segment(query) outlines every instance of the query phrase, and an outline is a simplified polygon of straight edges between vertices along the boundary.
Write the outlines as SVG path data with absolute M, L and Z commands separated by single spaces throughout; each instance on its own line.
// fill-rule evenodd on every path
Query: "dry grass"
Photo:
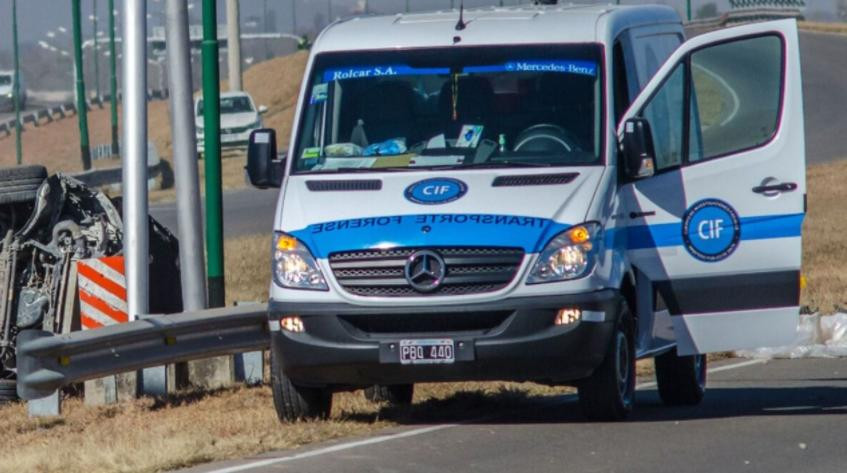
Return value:
M 847 309 L 847 242 L 847 212 L 844 207 L 847 200 L 847 188 L 844 184 L 844 180 L 847 176 L 847 159 L 831 163 L 810 166 L 807 173 L 808 213 L 804 222 L 803 237 L 803 271 L 808 283 L 802 293 L 801 303 L 814 311 L 830 313 Z
M 847 23 L 831 22 L 833 23 L 821 22 L 799 21 L 798 25 L 801 30 L 826 33 L 847 34 Z
M 527 384 L 505 383 L 453 383 L 418 385 L 414 406 L 408 409 L 393 409 L 366 402 L 360 392 L 336 394 L 332 417 L 326 421 L 299 423 L 287 426 L 279 424 L 272 406 L 272 399 L 269 387 L 225 389 L 210 393 L 182 393 L 164 404 L 145 399 L 113 406 L 96 408 L 85 407 L 77 398 L 64 402 L 64 416 L 57 419 L 28 419 L 23 403 L 0 409 L 0 445 L 15 445 L 14 449 L 4 449 L 0 472 L 136 472 L 169 470 L 215 460 L 251 455 L 271 450 L 286 449 L 335 438 L 364 435 L 393 425 L 468 420 L 521 407 L 536 397 L 568 393 L 568 388 L 550 388 Z

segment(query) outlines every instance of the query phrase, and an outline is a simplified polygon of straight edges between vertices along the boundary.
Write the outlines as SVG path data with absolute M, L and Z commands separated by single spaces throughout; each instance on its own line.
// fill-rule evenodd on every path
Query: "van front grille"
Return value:
M 406 297 L 463 295 L 493 292 L 506 287 L 514 278 L 523 259 L 524 251 L 519 248 L 442 247 L 444 248 L 405 248 L 382 250 L 365 250 L 333 253 L 329 255 L 329 264 L 336 279 L 347 292 L 355 295 L 369 297 Z M 445 267 L 445 273 L 442 283 L 437 289 L 430 291 L 418 291 L 406 278 L 405 269 L 410 257 L 419 250 L 428 250 L 435 253 L 443 259 Z

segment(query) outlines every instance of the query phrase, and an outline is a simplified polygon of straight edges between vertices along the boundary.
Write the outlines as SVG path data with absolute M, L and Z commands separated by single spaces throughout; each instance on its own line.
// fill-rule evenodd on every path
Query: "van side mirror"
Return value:
M 268 107 L 264 105 L 260 105 L 257 110 L 260 115 L 264 114 L 268 112 Z
M 250 134 L 247 153 L 247 164 L 245 168 L 250 184 L 258 188 L 280 187 L 285 172 L 285 156 L 278 157 L 275 130 L 265 128 L 255 130 Z
M 633 179 L 639 179 L 652 176 L 655 172 L 655 155 L 653 139 L 650 125 L 648 120 L 644 118 L 631 118 L 626 121 L 624 125 L 624 133 L 621 145 L 624 169 L 627 177 Z

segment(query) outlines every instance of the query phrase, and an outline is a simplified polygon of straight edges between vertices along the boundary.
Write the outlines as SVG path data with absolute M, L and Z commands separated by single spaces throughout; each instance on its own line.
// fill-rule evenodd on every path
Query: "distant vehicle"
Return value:
M 806 194 L 803 107 L 797 26 L 794 20 L 757 23 L 709 32 L 684 42 L 682 22 L 675 11 L 665 6 L 532 6 L 372 17 L 335 22 L 313 44 L 286 160 L 277 157 L 275 130 L 261 129 L 251 135 L 247 156 L 248 176 L 255 187 L 281 187 L 274 225 L 269 304 L 273 398 L 280 420 L 327 416 L 334 392 L 364 388 L 368 398 L 406 405 L 412 401 L 414 383 L 477 380 L 529 381 L 577 387 L 582 410 L 589 419 L 624 419 L 634 406 L 637 359 L 654 358 L 659 396 L 668 405 L 698 405 L 705 392 L 707 352 L 786 344 L 794 339 L 799 316 L 801 246 Z
M 14 71 L 0 71 L 0 111 L 14 111 Z M 26 108 L 26 88 L 23 80 L 21 80 L 19 104 L 21 109 Z
M 245 148 L 251 132 L 263 126 L 261 115 L 267 112 L 267 107 L 263 106 L 256 107 L 251 96 L 245 92 L 228 92 L 220 94 L 220 135 L 222 148 Z M 205 150 L 203 112 L 203 99 L 198 97 L 195 101 L 195 122 L 198 153 L 202 155 Z

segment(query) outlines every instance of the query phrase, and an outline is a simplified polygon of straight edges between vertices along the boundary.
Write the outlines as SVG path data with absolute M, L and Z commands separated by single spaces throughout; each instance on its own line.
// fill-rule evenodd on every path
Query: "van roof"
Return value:
M 661 23 L 680 23 L 680 18 L 672 8 L 658 5 L 634 6 L 568 4 L 564 5 L 528 5 L 512 7 L 493 7 L 464 9 L 466 28 L 460 31 L 456 29 L 459 16 L 458 9 L 431 12 L 377 16 L 361 16 L 339 21 L 329 26 L 318 38 L 312 48 L 315 53 L 334 51 L 369 50 L 449 46 L 459 44 L 464 46 L 502 44 L 575 43 L 595 42 L 614 37 L 621 31 L 634 26 Z

